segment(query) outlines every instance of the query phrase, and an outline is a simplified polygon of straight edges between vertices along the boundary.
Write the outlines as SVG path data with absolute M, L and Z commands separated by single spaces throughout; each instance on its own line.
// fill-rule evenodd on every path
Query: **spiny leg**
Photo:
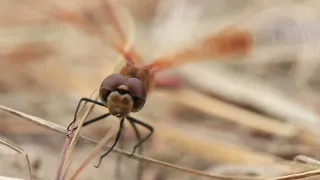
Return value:
M 100 157 L 99 161 L 97 166 L 94 167 L 98 168 L 99 167 L 103 158 L 111 152 L 111 151 L 115 146 L 117 142 L 118 142 L 121 135 L 122 130 L 123 128 L 124 118 L 122 118 L 120 122 L 119 129 L 116 136 L 114 144 L 113 144 L 109 150 Z
M 109 113 L 105 114 L 104 114 L 93 119 L 89 120 L 84 123 L 83 122 L 83 127 L 91 124 L 98 121 L 103 119 L 109 116 L 111 114 Z M 121 170 L 120 166 L 122 157 L 123 156 L 119 155 L 117 157 L 117 163 L 118 167 L 116 169 L 116 177 L 117 179 L 121 179 L 120 174 L 121 176 Z M 123 138 L 121 137 L 124 137 L 120 135 L 119 141 L 120 143 L 120 148 L 123 149 Z M 122 131 L 122 135 L 123 134 L 125 127 L 123 127 Z M 73 130 L 77 129 L 79 127 L 75 127 Z
M 68 133 L 67 131 L 67 136 L 69 137 L 71 132 L 70 127 L 74 122 L 75 124 L 75 122 L 77 118 L 77 116 L 81 103 L 81 102 L 85 101 L 83 102 L 90 102 L 95 104 L 98 105 L 105 107 L 104 104 L 103 104 L 100 102 L 87 98 L 83 97 L 84 98 L 81 98 L 78 104 L 75 112 L 73 121 L 68 125 L 67 129 Z
M 87 121 L 83 123 L 82 127 L 84 127 L 93 123 L 101 120 L 109 116 L 110 114 L 111 113 L 108 113 L 101 115 L 97 117 Z M 74 128 L 73 127 L 73 131 L 77 129 L 78 127 L 78 126 Z
M 116 178 L 119 179 L 121 179 L 121 166 L 122 156 L 120 155 L 118 155 L 117 158 Z M 129 122 L 133 129 L 136 137 L 139 143 L 141 140 L 141 135 L 136 126 L 132 121 L 129 121 Z M 143 163 L 139 161 L 138 173 L 137 180 L 140 180 L 142 176 L 143 172 Z M 125 129 L 125 125 L 122 130 L 122 135 L 120 137 L 119 141 L 120 145 L 120 149 L 124 149 L 123 138 L 124 131 Z M 143 149 L 142 145 L 141 145 L 138 150 L 140 155 L 143 153 Z
M 116 168 L 115 175 L 116 179 L 120 180 L 121 178 L 121 167 L 122 155 L 118 154 L 117 156 L 116 163 Z M 123 137 L 125 129 L 125 126 L 123 126 L 121 135 L 120 136 L 119 141 L 120 145 L 120 149 L 123 150 L 124 148 L 124 139 Z
M 138 147 L 142 144 L 153 134 L 154 128 L 151 126 L 145 123 L 135 119 L 136 118 L 134 118 L 130 116 L 125 117 L 130 121 L 133 121 L 131 122 L 136 123 L 146 128 L 150 131 L 148 135 L 137 143 L 134 147 L 133 151 L 130 156 L 134 156 L 133 155 Z
M 136 126 L 133 122 L 129 120 L 130 125 L 131 125 L 138 140 L 139 143 L 141 140 L 141 135 Z M 137 178 L 138 180 L 142 179 L 143 171 L 144 171 L 143 166 L 143 162 L 139 161 L 138 160 L 139 165 L 138 166 L 138 173 Z M 141 145 L 138 150 L 139 155 L 142 155 L 143 153 L 143 146 Z

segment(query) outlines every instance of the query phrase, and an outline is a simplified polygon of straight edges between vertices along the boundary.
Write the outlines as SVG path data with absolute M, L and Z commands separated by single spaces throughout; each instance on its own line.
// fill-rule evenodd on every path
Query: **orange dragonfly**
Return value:
M 123 56 L 126 61 L 125 67 L 124 65 L 117 74 L 112 74 L 106 77 L 101 84 L 99 94 L 100 102 L 85 97 L 81 98 L 77 106 L 73 121 L 68 125 L 68 138 L 74 129 L 70 129 L 71 125 L 76 121 L 79 108 L 82 102 L 88 102 L 108 108 L 109 112 L 93 119 L 86 121 L 82 126 L 86 126 L 110 116 L 114 116 L 120 119 L 120 125 L 114 142 L 110 149 L 101 156 L 97 168 L 101 163 L 102 159 L 113 149 L 119 140 L 122 132 L 124 121 L 128 120 L 134 129 L 139 142 L 135 145 L 131 155 L 135 153 L 136 149 L 149 139 L 154 131 L 153 127 L 130 116 L 130 113 L 134 113 L 138 112 L 144 107 L 148 94 L 159 84 L 155 78 L 156 74 L 164 70 L 182 65 L 188 62 L 194 62 L 209 58 L 216 58 L 245 55 L 251 51 L 252 47 L 253 39 L 249 31 L 230 27 L 223 30 L 220 33 L 205 37 L 197 44 L 188 48 L 182 49 L 174 54 L 156 59 L 151 63 L 143 65 L 141 56 L 133 49 L 127 50 L 125 48 L 126 38 L 125 34 L 118 21 L 115 9 L 112 4 L 107 1 L 101 0 L 101 7 L 104 11 L 91 13 L 90 11 L 86 11 L 85 16 L 79 15 L 63 9 L 57 5 L 51 7 L 43 13 L 53 16 L 55 20 L 65 22 L 71 24 L 80 29 L 105 41 L 116 51 Z M 108 38 L 103 30 L 102 21 L 110 23 L 119 37 L 119 42 L 115 43 Z M 146 137 L 142 138 L 135 125 L 140 125 L 147 129 L 149 133 Z
M 105 17 L 109 17 L 109 21 L 113 22 L 114 26 L 121 38 L 121 45 L 108 41 L 115 50 L 122 55 L 127 62 L 125 66 L 121 68 L 118 74 L 113 74 L 105 78 L 101 84 L 99 94 L 101 102 L 94 101 L 87 98 L 82 98 L 78 105 L 77 112 L 82 101 L 90 102 L 109 108 L 109 113 L 89 121 L 83 125 L 87 125 L 102 119 L 110 115 L 116 116 L 121 119 L 119 129 L 116 140 L 111 149 L 105 153 L 102 157 L 108 154 L 117 142 L 120 136 L 124 119 L 128 119 L 132 123 L 140 124 L 148 129 L 151 132 L 134 147 L 133 154 L 137 148 L 146 140 L 150 137 L 153 131 L 152 127 L 142 122 L 135 119 L 128 114 L 136 112 L 141 110 L 146 102 L 148 93 L 156 86 L 155 74 L 167 69 L 175 67 L 189 62 L 193 62 L 210 57 L 221 57 L 235 55 L 245 55 L 250 51 L 252 44 L 252 38 L 249 32 L 245 30 L 239 30 L 235 28 L 229 28 L 222 31 L 221 33 L 204 38 L 200 43 L 200 48 L 191 47 L 180 51 L 170 56 L 163 57 L 155 60 L 151 63 L 145 65 L 141 64 L 141 57 L 133 50 L 125 51 L 123 44 L 125 40 L 124 33 L 118 24 L 110 4 L 105 1 L 101 1 L 105 10 Z M 60 11 L 57 18 L 65 21 L 67 20 L 77 26 L 104 39 L 104 35 L 100 28 L 94 29 L 91 27 L 99 27 L 97 14 L 90 14 L 91 25 L 94 24 L 94 26 L 88 26 L 89 23 L 69 13 Z M 74 122 L 74 120 L 69 126 Z
M 70 127 L 76 120 L 76 115 L 78 112 L 81 102 L 88 102 L 108 108 L 109 112 L 105 114 L 85 122 L 83 126 L 99 121 L 111 115 L 120 119 L 120 125 L 114 142 L 110 149 L 101 156 L 97 167 L 100 165 L 102 158 L 106 156 L 115 146 L 119 140 L 122 132 L 124 120 L 128 120 L 137 133 L 135 125 L 139 125 L 144 127 L 150 132 L 135 145 L 131 155 L 133 155 L 138 147 L 144 143 L 152 134 L 154 130 L 153 127 L 130 116 L 130 113 L 135 113 L 140 111 L 144 106 L 148 95 L 156 85 L 155 74 L 167 69 L 189 62 L 195 62 L 195 61 L 210 57 L 220 57 L 234 55 L 243 55 L 248 53 L 251 48 L 252 42 L 252 38 L 248 31 L 229 28 L 216 35 L 211 36 L 204 39 L 200 42 L 201 46 L 200 48 L 192 48 L 184 49 L 173 55 L 157 59 L 149 64 L 140 64 L 140 56 L 132 50 L 128 52 L 125 50 L 123 44 L 119 45 L 112 42 L 111 43 L 112 48 L 122 55 L 126 61 L 125 66 L 121 68 L 118 73 L 109 75 L 102 81 L 99 92 L 99 97 L 101 102 L 84 97 L 80 100 L 76 109 L 74 120 L 68 127 L 68 134 L 69 136 L 71 131 Z M 97 17 L 93 14 L 89 15 L 91 20 L 97 28 L 99 25 L 99 21 Z M 105 12 L 112 12 L 112 10 L 107 2 L 103 1 Z M 108 13 L 107 17 L 116 17 L 112 14 Z M 121 35 L 121 30 L 119 27 L 118 31 Z M 113 20 L 115 25 L 117 20 Z
M 131 156 L 135 153 L 136 149 L 142 145 L 145 141 L 149 139 L 154 131 L 153 127 L 130 116 L 130 113 L 135 113 L 140 111 L 144 106 L 148 95 L 159 83 L 155 78 L 156 74 L 164 70 L 182 65 L 187 63 L 199 61 L 205 59 L 212 59 L 246 55 L 252 50 L 253 38 L 249 31 L 245 29 L 238 29 L 234 27 L 229 27 L 220 31 L 219 33 L 208 36 L 204 38 L 197 43 L 181 50 L 173 54 L 155 59 L 152 63 L 144 64 L 140 55 L 131 47 L 128 51 L 125 47 L 127 39 L 125 34 L 118 21 L 115 9 L 111 3 L 107 1 L 101 0 L 100 7 L 102 11 L 94 11 L 94 14 L 87 10 L 84 16 L 65 10 L 57 5 L 50 6 L 50 10 L 43 11 L 44 14 L 48 14 L 56 20 L 70 24 L 94 36 L 107 43 L 116 51 L 125 58 L 126 64 L 122 67 L 118 73 L 109 75 L 102 81 L 99 92 L 100 101 L 96 101 L 85 97 L 81 98 L 77 106 L 73 121 L 69 124 L 67 136 L 71 136 L 72 130 L 78 128 L 70 129 L 71 125 L 76 121 L 79 108 L 82 102 L 88 102 L 108 108 L 109 112 L 93 119 L 86 121 L 82 126 L 86 126 L 110 116 L 114 116 L 120 119 L 120 126 L 113 144 L 110 149 L 101 156 L 97 168 L 101 163 L 102 159 L 115 147 L 121 135 L 123 127 L 124 121 L 128 120 L 134 130 L 139 141 L 134 147 Z M 110 23 L 118 36 L 118 44 L 107 37 L 102 23 Z M 146 137 L 142 138 L 136 126 L 139 125 L 147 129 L 149 133 Z

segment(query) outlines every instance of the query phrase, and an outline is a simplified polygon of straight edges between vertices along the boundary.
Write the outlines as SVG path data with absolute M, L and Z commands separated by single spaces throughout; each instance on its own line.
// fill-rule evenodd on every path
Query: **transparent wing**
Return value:
M 104 41 L 118 52 L 124 56 L 125 56 L 125 60 L 131 63 L 136 63 L 138 64 L 142 62 L 140 56 L 131 47 L 133 43 L 127 41 L 133 41 L 132 38 L 135 34 L 131 34 L 131 40 L 130 37 L 130 33 L 135 29 L 131 29 L 134 23 L 130 16 L 130 14 L 126 13 L 124 8 L 118 8 L 108 1 L 103 0 L 95 1 L 90 4 L 84 8 L 83 9 L 84 4 L 82 2 L 82 7 L 77 8 L 82 8 L 80 12 L 75 10 L 78 6 L 68 5 L 73 8 L 66 7 L 66 3 L 61 3 L 48 0 L 46 1 L 24 1 L 16 0 L 22 4 L 27 6 L 34 11 L 40 13 L 44 16 L 50 17 L 50 18 L 60 22 L 69 24 L 83 31 Z M 120 23 L 120 20 L 124 20 L 124 24 L 131 24 L 131 27 L 125 27 L 126 30 L 124 30 L 123 23 Z M 110 32 L 106 31 L 106 26 L 112 29 L 114 31 Z M 131 44 L 129 49 L 124 47 L 127 44 Z M 118 16 L 125 14 L 126 16 L 121 18 Z M 107 34 L 111 33 L 112 35 Z
M 100 1 L 81 2 L 78 0 L 70 2 L 47 0 L 43 1 L 35 0 L 26 1 L 22 0 L 0 0 L 0 23 L 2 27 L 0 31 L 0 62 L 2 67 L 11 66 L 15 64 L 13 69 L 3 68 L 3 73 L 11 77 L 10 79 L 3 76 L 0 80 L 13 88 L 23 86 L 25 79 L 31 82 L 42 86 L 42 88 L 49 89 L 69 90 L 74 88 L 83 89 L 91 89 L 101 83 L 101 77 L 106 76 L 112 70 L 118 55 L 108 47 L 104 46 L 107 44 L 126 56 L 126 61 L 132 63 L 138 63 L 139 57 L 131 48 L 134 40 L 134 31 L 131 35 L 130 23 L 134 25 L 122 9 L 115 9 L 104 2 Z M 104 73 L 98 74 L 96 68 L 102 67 Z M 93 84 L 84 83 L 86 81 Z
M 255 4 L 241 9 L 245 12 L 238 13 L 241 15 L 236 16 L 232 13 L 233 18 L 231 19 L 227 16 L 218 20 L 209 20 L 203 24 L 196 23 L 201 16 L 201 12 L 199 13 L 203 7 L 198 7 L 190 4 L 186 5 L 188 1 L 178 1 L 186 3 L 177 4 L 178 8 L 171 4 L 170 7 L 175 13 L 168 13 L 167 24 L 170 27 L 168 31 L 163 30 L 153 31 L 153 40 L 156 47 L 166 47 L 161 50 L 169 53 L 155 53 L 155 60 L 144 67 L 154 70 L 159 71 L 184 64 L 190 62 L 194 62 L 204 60 L 214 60 L 229 59 L 233 57 L 246 56 L 249 52 L 251 56 L 257 54 L 258 50 L 263 50 L 272 48 L 276 51 L 287 49 L 292 49 L 292 45 L 299 46 L 307 41 L 297 41 L 297 38 L 291 36 L 287 30 L 286 23 L 298 23 L 316 17 L 316 11 L 297 3 L 293 1 L 281 1 L 280 3 L 275 1 L 253 1 Z M 169 31 L 170 37 L 165 38 L 163 36 Z M 158 23 L 165 27 L 166 23 Z M 205 34 L 201 37 L 196 35 L 201 34 Z M 179 28 L 182 32 L 174 30 Z M 178 46 L 179 42 L 181 48 L 177 49 Z M 174 49 L 171 53 L 168 49 Z M 177 22 L 177 18 L 180 23 L 170 23 Z M 174 9 L 179 9 L 179 13 Z M 300 34 L 303 33 L 300 29 Z M 287 9 L 287 11 L 282 10 Z
M 180 0 L 173 3 L 170 1 L 163 1 L 158 7 L 157 15 L 150 33 L 150 39 L 152 39 L 154 49 L 153 56 L 155 60 L 145 67 L 158 71 L 183 64 L 189 62 L 193 62 L 212 57 L 219 57 L 227 55 L 226 54 L 247 52 L 250 48 L 251 44 L 251 37 L 246 30 L 239 30 L 233 27 L 226 28 L 227 21 L 220 22 L 221 20 L 214 22 L 215 26 L 212 26 L 206 30 L 203 26 L 209 12 L 210 18 L 215 15 L 220 15 L 224 12 L 229 12 L 230 5 L 236 4 L 238 3 L 216 2 L 203 0 L 197 3 L 184 0 Z M 225 28 L 225 30 L 217 33 L 214 33 L 219 26 Z M 237 10 L 233 7 L 232 13 Z

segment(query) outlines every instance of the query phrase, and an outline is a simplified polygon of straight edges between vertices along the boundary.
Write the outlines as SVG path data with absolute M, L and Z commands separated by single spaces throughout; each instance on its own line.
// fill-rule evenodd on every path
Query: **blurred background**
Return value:
M 251 53 L 244 57 L 222 60 L 215 58 L 190 63 L 159 72 L 157 79 L 179 81 L 180 86 L 159 88 L 150 93 L 145 108 L 135 115 L 156 128 L 152 139 L 144 144 L 144 156 L 211 173 L 226 175 L 243 175 L 268 178 L 318 168 L 314 165 L 299 164 L 293 161 L 296 155 L 306 155 L 318 159 L 320 150 L 320 95 L 319 60 L 317 43 L 320 33 L 319 14 L 320 2 L 313 0 L 298 1 L 294 0 L 275 1 L 271 0 L 201 0 L 197 1 L 185 0 L 170 1 L 166 0 L 112 0 L 116 4 L 126 7 L 132 15 L 134 26 L 124 28 L 127 34 L 134 31 L 134 47 L 146 64 L 151 63 L 154 59 L 174 53 L 188 45 L 195 43 L 200 39 L 219 32 L 224 28 L 233 25 L 249 30 L 255 40 Z M 54 20 L 51 13 L 55 12 L 54 6 L 58 5 L 71 12 L 82 14 L 89 9 L 94 12 L 99 10 L 99 1 L 71 0 L 0 0 L 0 104 L 48 120 L 66 127 L 72 120 L 77 103 L 81 97 L 88 97 L 100 84 L 104 78 L 116 70 L 119 55 L 108 46 L 92 36 L 70 25 Z M 47 180 L 55 177 L 65 136 L 35 125 L 18 118 L 0 112 L 0 134 L 18 145 L 30 155 L 34 175 L 35 179 Z M 0 146 L 0 175 L 27 179 L 27 172 L 21 156 L 14 153 L 4 146 Z M 93 167 L 97 160 L 91 163 L 80 175 L 79 179 L 114 179 L 116 164 L 116 154 L 112 153 L 103 162 L 101 167 L 97 169 Z M 205 179 L 198 176 L 186 174 L 146 163 L 143 178 L 147 180 L 178 179 Z M 117 119 L 111 117 L 81 130 L 82 134 L 96 140 L 102 138 L 110 125 L 120 123 Z M 121 165 L 122 179 L 132 179 L 137 171 L 137 161 L 125 157 Z M 70 171 L 74 171 L 93 147 L 79 142 Z M 125 149 L 131 151 L 136 140 L 132 130 L 128 127 L 124 134 Z M 100 114 L 108 110 L 98 108 L 93 113 Z

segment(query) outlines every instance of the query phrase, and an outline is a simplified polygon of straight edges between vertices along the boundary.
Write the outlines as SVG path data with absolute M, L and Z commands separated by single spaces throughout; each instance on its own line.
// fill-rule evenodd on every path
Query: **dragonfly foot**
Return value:
M 72 131 L 71 130 L 67 130 L 67 136 L 69 139 L 72 133 Z
M 134 148 L 133 152 L 127 156 L 132 157 L 133 156 L 136 150 L 136 148 Z

